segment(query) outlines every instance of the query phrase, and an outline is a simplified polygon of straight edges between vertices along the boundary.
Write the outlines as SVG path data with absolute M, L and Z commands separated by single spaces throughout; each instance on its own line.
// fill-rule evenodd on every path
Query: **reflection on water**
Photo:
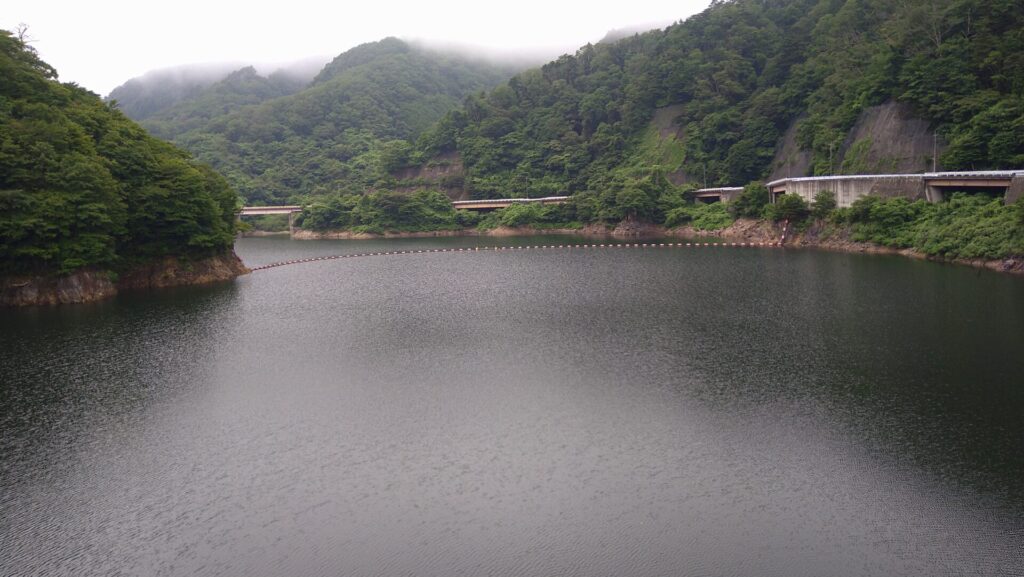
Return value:
M 767 249 L 629 250 L 433 254 L 318 262 L 258 272 L 228 285 L 129 295 L 98 305 L 0 313 L 0 575 L 457 575 L 1019 575 L 1024 562 L 1024 280 L 897 258 Z M 299 242 L 279 238 L 243 239 L 237 249 L 250 266 L 299 257 L 412 248 L 568 241 L 557 239 L 447 239 Z

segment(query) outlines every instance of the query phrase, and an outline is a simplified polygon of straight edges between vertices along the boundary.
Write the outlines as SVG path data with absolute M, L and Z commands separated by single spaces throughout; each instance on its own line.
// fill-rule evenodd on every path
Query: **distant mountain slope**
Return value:
M 171 106 L 154 113 L 140 122 L 154 135 L 171 141 L 183 133 L 203 127 L 213 119 L 232 113 L 245 107 L 260 104 L 269 100 L 296 93 L 307 85 L 307 81 L 278 72 L 265 77 L 258 74 L 254 67 L 250 66 L 232 72 L 222 79 Z
M 276 96 L 296 92 L 311 81 L 323 66 L 324 59 L 311 58 L 281 65 L 261 65 L 257 68 L 271 70 L 257 75 L 256 66 L 239 63 L 220 63 L 182 66 L 152 71 L 132 79 L 117 87 L 106 97 L 106 101 L 116 101 L 120 110 L 133 120 L 140 121 L 159 115 L 178 105 L 197 99 L 211 100 L 211 96 L 207 92 L 209 88 L 246 69 L 253 68 L 253 76 L 263 76 L 268 84 L 276 87 Z
M 194 66 L 152 71 L 140 77 L 131 79 L 111 91 L 105 100 L 117 102 L 118 108 L 130 118 L 137 121 L 145 119 L 182 101 L 194 97 L 206 88 L 240 67 L 237 63 L 223 63 L 210 65 Z
M 612 196 L 651 172 L 677 175 L 673 180 L 712 185 L 741 185 L 767 176 L 783 164 L 816 174 L 863 170 L 930 168 L 931 131 L 937 130 L 938 164 L 950 169 L 1019 168 L 1024 165 L 1024 14 L 1016 0 L 736 0 L 716 2 L 702 13 L 665 29 L 594 45 L 517 76 L 485 95 L 475 95 L 421 137 L 415 155 L 426 158 L 457 153 L 465 169 L 465 186 L 473 196 L 542 195 L 590 191 Z M 916 143 L 903 147 L 873 140 L 869 126 L 886 117 L 905 123 Z M 879 139 L 902 138 L 902 129 L 876 135 Z M 788 160 L 776 157 L 789 141 Z
M 394 37 L 352 48 L 328 63 L 307 88 L 287 96 L 267 99 L 253 105 L 245 105 L 245 96 L 255 100 L 272 88 L 248 71 L 241 71 L 206 89 L 203 94 L 142 122 L 147 128 L 183 146 L 224 173 L 250 202 L 282 202 L 299 196 L 341 190 L 362 191 L 389 178 L 388 172 L 403 161 L 410 145 L 401 141 L 414 139 L 450 110 L 457 108 L 467 95 L 490 89 L 516 72 L 516 68 L 415 47 Z

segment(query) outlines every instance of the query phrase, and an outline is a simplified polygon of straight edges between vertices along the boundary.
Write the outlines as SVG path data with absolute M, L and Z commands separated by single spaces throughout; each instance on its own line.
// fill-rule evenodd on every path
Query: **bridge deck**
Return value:
M 516 204 L 531 204 L 535 203 L 544 205 L 565 203 L 570 197 L 566 196 L 552 196 L 554 197 L 499 199 L 486 199 L 462 201 L 455 201 L 450 204 L 457 209 L 476 210 L 495 209 L 504 208 Z M 287 206 L 259 206 L 243 207 L 239 214 L 241 216 L 249 216 L 279 214 L 290 214 L 303 211 L 300 205 L 289 205 Z
M 452 206 L 457 209 L 472 210 L 487 210 L 505 208 L 514 204 L 540 204 L 544 205 L 553 204 L 563 204 L 571 197 L 567 196 L 552 196 L 554 197 L 532 198 L 494 199 L 487 199 L 460 201 L 456 201 L 452 202 Z
M 301 212 L 302 207 L 297 205 L 288 205 L 286 206 L 267 206 L 243 207 L 239 214 L 241 216 L 269 215 L 278 214 L 289 214 Z

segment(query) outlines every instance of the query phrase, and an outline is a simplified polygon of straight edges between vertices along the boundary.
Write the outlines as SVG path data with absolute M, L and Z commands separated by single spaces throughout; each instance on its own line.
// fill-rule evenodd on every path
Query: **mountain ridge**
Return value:
M 515 66 L 427 49 L 393 37 L 357 46 L 337 56 L 306 86 L 284 95 L 266 91 L 266 99 L 256 93 L 271 81 L 246 74 L 239 76 L 252 83 L 248 90 L 234 91 L 228 77 L 205 89 L 201 94 L 141 122 L 150 131 L 187 149 L 222 172 L 250 203 L 282 203 L 307 195 L 339 190 L 363 190 L 390 181 L 389 172 L 404 157 L 411 141 L 449 111 L 458 107 L 466 95 L 493 87 L 519 70 Z

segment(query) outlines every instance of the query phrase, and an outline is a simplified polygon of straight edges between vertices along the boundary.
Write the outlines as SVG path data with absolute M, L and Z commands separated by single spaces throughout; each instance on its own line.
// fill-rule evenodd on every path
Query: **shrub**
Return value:
M 817 193 L 814 198 L 811 208 L 811 214 L 817 219 L 827 219 L 833 211 L 837 209 L 837 202 L 834 192 L 824 190 Z
M 732 224 L 734 220 L 727 210 L 727 206 L 723 203 L 714 203 L 696 206 L 692 226 L 697 230 L 719 230 L 727 227 Z
M 481 215 L 478 212 L 467 210 L 456 210 L 456 223 L 462 227 L 472 227 L 478 225 L 481 219 Z
M 910 201 L 904 198 L 882 199 L 875 197 L 865 197 L 855 202 L 847 214 L 854 240 L 867 241 L 886 246 L 916 249 L 926 254 L 951 258 L 980 258 L 993 259 L 1013 255 L 1024 254 L 1024 229 L 1021 225 L 1018 206 L 1004 206 L 1001 200 L 978 195 L 956 193 L 946 202 L 934 204 L 923 201 Z
M 957 193 L 948 202 L 940 203 L 921 213 L 914 229 L 914 235 L 911 246 L 927 254 L 958 258 L 980 258 L 993 259 L 1011 255 L 1024 253 L 1024 235 L 1017 225 L 1014 207 L 1005 207 L 1000 199 L 992 199 L 982 196 Z
M 787 220 L 793 223 L 797 223 L 807 218 L 810 213 L 810 210 L 805 200 L 797 194 L 784 194 L 778 198 L 774 204 L 767 205 L 764 209 L 764 218 L 777 222 Z
M 535 228 L 582 228 L 581 223 L 572 220 L 571 215 L 574 211 L 574 207 L 567 205 L 547 205 L 518 203 L 489 213 L 480 218 L 477 227 L 482 230 L 487 230 L 502 226 L 508 227 L 531 226 Z
M 759 182 L 753 182 L 744 187 L 743 191 L 735 201 L 729 205 L 730 212 L 736 217 L 741 217 L 756 218 L 761 216 L 765 208 L 769 203 L 769 192 L 767 187 L 763 184 Z
M 270 232 L 277 232 L 288 231 L 289 225 L 289 215 L 279 214 L 273 215 L 262 215 L 251 217 L 251 221 L 247 224 L 250 230 Z
M 693 220 L 692 205 L 676 207 L 667 212 L 665 222 L 666 227 L 670 228 L 682 225 Z
M 421 191 L 409 195 L 390 192 L 380 192 L 363 195 L 353 194 L 331 197 L 305 207 L 296 222 L 304 228 L 314 230 L 349 230 L 367 232 L 444 230 L 459 228 L 459 217 L 464 220 L 471 217 L 458 215 L 445 195 L 436 191 Z
M 711 204 L 690 204 L 673 209 L 667 214 L 665 224 L 668 227 L 678 226 L 690 222 L 692 227 L 696 230 L 719 230 L 732 224 L 734 220 L 727 206 L 723 203 L 713 203 Z

